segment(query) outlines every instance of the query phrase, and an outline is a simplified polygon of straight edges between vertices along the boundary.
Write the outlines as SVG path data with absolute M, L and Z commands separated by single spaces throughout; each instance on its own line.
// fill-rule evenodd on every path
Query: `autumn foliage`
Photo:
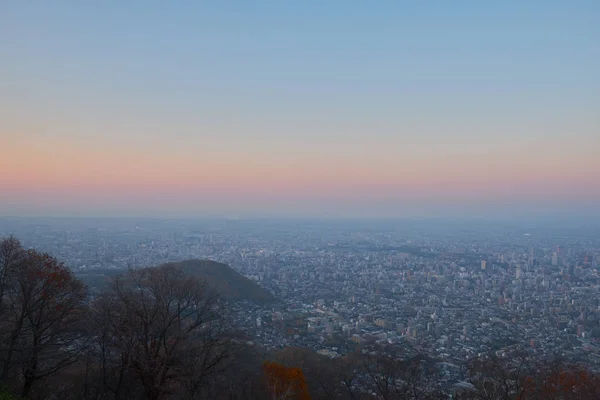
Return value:
M 265 362 L 263 365 L 263 371 L 265 375 L 267 388 L 272 400 L 309 400 L 310 398 L 308 387 L 302 370 L 299 368 L 288 367 L 274 362 Z
M 524 353 L 503 359 L 489 358 L 472 362 L 471 369 L 473 389 L 460 394 L 459 399 L 481 399 L 494 400 L 499 399 L 514 400 L 600 400 L 600 374 L 577 365 L 556 361 L 548 364 L 528 357 Z
M 543 376 L 536 379 L 527 376 L 526 380 L 528 389 L 522 397 L 523 400 L 528 399 L 548 399 L 546 400 L 561 399 L 565 400 L 574 399 L 600 399 L 600 377 L 596 374 L 579 367 L 563 368 L 558 370 L 550 371 Z

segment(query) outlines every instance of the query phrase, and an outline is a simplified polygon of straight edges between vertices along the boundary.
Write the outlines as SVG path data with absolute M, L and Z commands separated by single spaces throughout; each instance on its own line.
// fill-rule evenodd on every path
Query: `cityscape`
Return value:
M 338 1 L 45 1 L 3 0 L 0 13 L 0 400 L 600 400 L 600 1 Z
M 559 223 L 533 224 L 443 221 L 393 220 L 387 221 L 263 220 L 53 219 L 3 218 L 0 224 L 0 235 L 15 234 L 26 246 L 45 251 L 63 261 L 85 282 L 93 282 L 97 276 L 186 259 L 209 259 L 227 264 L 274 295 L 276 303 L 262 305 L 246 302 L 237 303 L 232 318 L 248 342 L 269 350 L 303 346 L 331 358 L 339 357 L 359 346 L 364 352 L 384 346 L 410 349 L 443 361 L 448 385 L 457 383 L 459 365 L 472 357 L 492 353 L 503 358 L 520 351 L 547 361 L 562 359 L 600 369 L 600 233 L 597 225 Z

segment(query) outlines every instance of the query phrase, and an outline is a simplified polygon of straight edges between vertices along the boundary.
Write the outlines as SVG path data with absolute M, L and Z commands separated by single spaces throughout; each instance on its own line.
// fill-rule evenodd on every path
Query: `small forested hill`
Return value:
M 222 297 L 229 300 L 245 300 L 257 303 L 267 303 L 275 301 L 273 296 L 254 282 L 240 274 L 228 265 L 209 260 L 187 260 L 185 261 L 168 263 L 163 265 L 181 269 L 185 274 L 205 281 L 211 287 Z

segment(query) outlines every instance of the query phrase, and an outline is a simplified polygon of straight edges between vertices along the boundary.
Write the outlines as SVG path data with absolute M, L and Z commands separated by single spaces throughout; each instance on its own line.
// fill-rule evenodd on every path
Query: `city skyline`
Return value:
M 0 32 L 5 39 L 0 102 L 0 216 L 20 215 L 175 216 L 231 215 L 370 216 L 573 214 L 599 214 L 596 205 L 600 200 L 600 88 L 599 3 L 581 0 L 573 2 L 545 1 L 474 4 L 463 1 L 431 5 L 382 2 L 374 6 L 335 2 L 287 5 L 272 1 L 220 4 L 181 1 L 167 4 L 141 2 L 92 4 L 11 2 L 2 6 Z

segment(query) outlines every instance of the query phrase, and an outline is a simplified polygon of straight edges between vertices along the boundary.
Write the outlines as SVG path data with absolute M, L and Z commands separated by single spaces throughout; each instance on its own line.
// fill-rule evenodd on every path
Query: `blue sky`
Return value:
M 44 1 L 7 1 L 0 6 L 0 34 L 3 39 L 0 68 L 0 134 L 7 139 L 5 170 L 0 179 L 10 190 L 0 198 L 0 214 L 42 212 L 33 193 L 45 192 L 55 200 L 42 213 L 62 212 L 88 192 L 109 193 L 102 212 L 129 213 L 135 203 L 147 201 L 152 212 L 166 211 L 168 205 L 155 197 L 177 179 L 160 171 L 170 170 L 178 177 L 197 170 L 178 183 L 192 189 L 177 194 L 186 198 L 186 213 L 203 214 L 226 202 L 229 212 L 251 203 L 250 209 L 260 213 L 274 206 L 260 206 L 287 182 L 298 192 L 311 193 L 309 215 L 334 210 L 341 198 L 361 197 L 344 208 L 349 213 L 362 212 L 382 203 L 398 204 L 397 191 L 417 193 L 412 202 L 426 198 L 438 207 L 457 194 L 433 189 L 459 186 L 466 194 L 456 201 L 463 205 L 489 203 L 503 186 L 509 204 L 552 203 L 556 197 L 569 206 L 600 200 L 600 138 L 600 1 L 479 1 L 279 2 L 106 1 L 102 2 Z M 144 179 L 148 199 L 121 193 L 119 187 Z M 289 199 L 272 200 L 282 212 L 298 210 L 292 189 Z M 365 200 L 351 187 L 386 186 Z M 215 194 L 214 201 L 194 207 L 203 190 Z M 205 177 L 205 171 L 219 171 L 217 183 Z M 516 186 L 508 184 L 516 174 L 528 178 Z M 535 193 L 522 193 L 521 186 L 539 186 Z M 489 175 L 472 176 L 485 163 Z M 130 176 L 126 172 L 138 164 L 140 170 Z M 53 181 L 55 192 L 44 186 Z M 322 187 L 333 188 L 325 197 Z

